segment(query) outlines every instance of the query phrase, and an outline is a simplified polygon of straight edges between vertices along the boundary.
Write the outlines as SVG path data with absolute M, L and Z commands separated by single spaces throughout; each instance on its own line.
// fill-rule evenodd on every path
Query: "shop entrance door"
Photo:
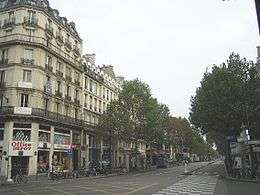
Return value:
M 11 177 L 13 177 L 16 173 L 17 168 L 21 168 L 23 174 L 28 175 L 29 163 L 29 157 L 19 156 L 15 156 L 11 157 Z
M 73 152 L 73 168 L 74 170 L 78 170 L 79 168 L 79 151 L 76 149 L 74 149 Z

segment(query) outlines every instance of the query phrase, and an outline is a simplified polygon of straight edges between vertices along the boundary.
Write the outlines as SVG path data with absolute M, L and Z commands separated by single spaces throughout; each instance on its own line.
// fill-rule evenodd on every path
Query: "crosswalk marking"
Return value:
M 179 195 L 183 194 L 192 195 L 213 195 L 217 181 L 217 177 L 213 176 L 199 175 L 192 175 L 176 183 L 169 187 L 158 192 L 152 195 Z

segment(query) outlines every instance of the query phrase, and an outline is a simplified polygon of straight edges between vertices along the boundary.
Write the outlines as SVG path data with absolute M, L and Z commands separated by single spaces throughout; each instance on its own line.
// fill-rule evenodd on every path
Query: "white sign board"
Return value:
M 26 88 L 31 89 L 32 87 L 32 83 L 31 82 L 27 82 L 22 81 L 18 82 L 18 87 L 22 88 Z
M 14 114 L 17 114 L 30 115 L 32 114 L 32 108 L 24 107 L 14 107 Z
M 33 151 L 32 147 L 33 143 L 32 142 L 18 141 L 10 141 L 9 144 L 9 156 L 21 156 L 19 155 L 26 156 L 33 156 Z

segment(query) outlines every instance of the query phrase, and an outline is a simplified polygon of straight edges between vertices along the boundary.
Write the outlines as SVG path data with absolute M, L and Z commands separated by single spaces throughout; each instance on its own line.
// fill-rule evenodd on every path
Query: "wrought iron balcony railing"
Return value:
M 96 126 L 96 124 L 85 121 L 84 120 L 71 117 L 63 115 L 58 113 L 47 111 L 46 109 L 36 108 L 32 108 L 32 111 L 31 116 L 35 118 L 36 117 L 43 119 L 50 120 L 61 124 L 70 125 L 70 126 L 73 125 L 79 126 L 81 127 Z M 7 117 L 14 116 L 14 107 L 0 107 L 0 118 L 3 117 Z M 23 115 L 19 114 L 20 117 Z M 28 117 L 28 115 L 25 116 Z
M 24 25 L 28 27 L 31 27 L 36 28 L 38 25 L 38 18 L 32 17 L 24 17 Z
M 21 63 L 25 65 L 34 65 L 34 59 L 31 59 L 21 58 Z
M 70 39 L 65 39 L 65 45 L 67 49 L 71 50 L 72 48 L 72 43 L 68 40 Z
M 54 34 L 54 32 L 53 34 L 54 30 L 53 28 L 50 24 L 46 24 L 45 29 L 47 34 L 51 36 L 55 35 Z
M 10 18 L 6 19 L 5 18 L 4 23 L 2 27 L 4 29 L 9 28 L 13 28 L 15 25 L 16 18 L 14 17 Z

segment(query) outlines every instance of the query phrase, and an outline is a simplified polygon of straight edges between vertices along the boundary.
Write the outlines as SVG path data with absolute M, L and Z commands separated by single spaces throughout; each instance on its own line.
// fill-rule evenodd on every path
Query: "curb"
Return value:
M 223 177 L 224 180 L 233 181 L 240 182 L 255 183 L 260 183 L 260 180 L 256 180 L 242 179 L 238 179 L 230 177 Z

